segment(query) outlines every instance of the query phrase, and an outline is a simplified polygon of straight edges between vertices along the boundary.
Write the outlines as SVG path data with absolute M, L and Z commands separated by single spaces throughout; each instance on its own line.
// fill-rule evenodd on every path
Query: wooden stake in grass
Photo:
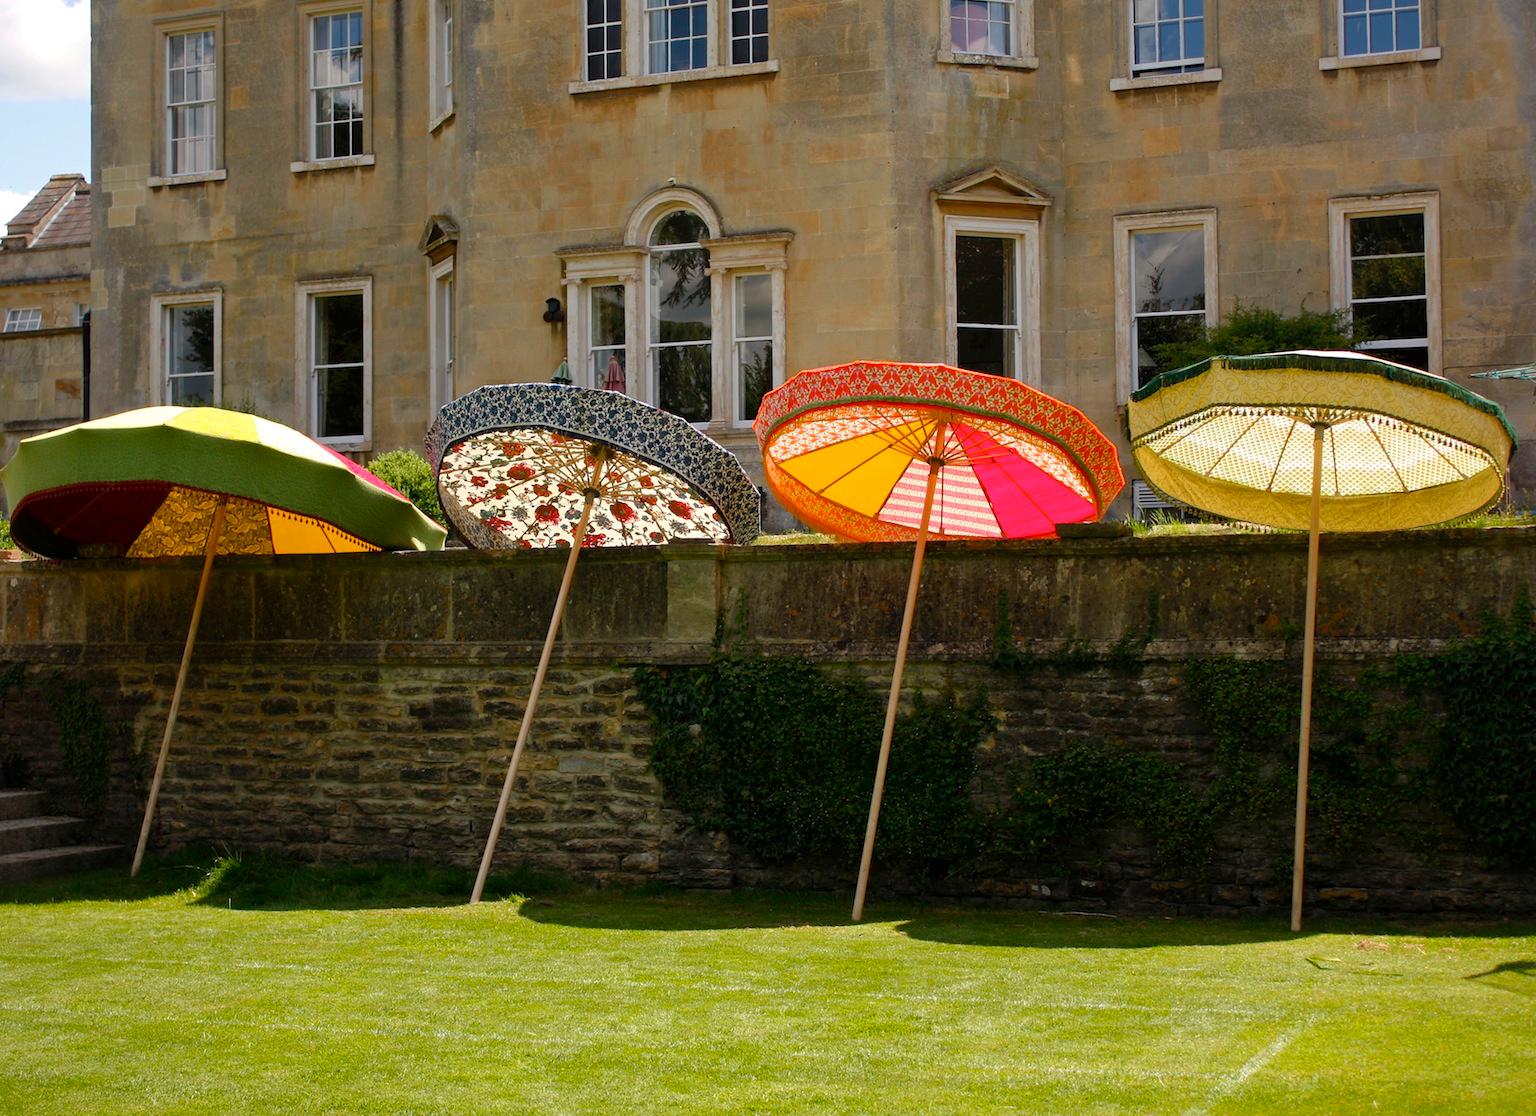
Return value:
M 212 566 L 226 513 L 227 497 L 218 496 L 205 548 L 205 556 L 181 663 L 174 688 L 166 726 L 153 777 L 130 875 L 135 878 L 140 869 L 146 848 L 185 682 L 188 672 Z
M 933 502 L 940 471 L 945 463 L 941 453 L 947 424 L 941 421 L 935 432 L 933 454 L 928 458 L 929 470 L 898 644 L 886 714 L 852 913 L 852 921 L 862 920 L 875 839 L 899 702 L 902 681 L 920 581 Z
M 571 550 L 556 600 L 553 613 L 522 720 L 470 900 L 472 905 L 480 902 L 501 829 L 504 822 L 520 758 L 527 743 L 540 693 L 560 626 L 595 499 L 599 494 L 598 484 L 606 459 L 606 450 L 600 447 L 596 451 L 592 476 L 584 492 L 583 510 L 572 537 Z

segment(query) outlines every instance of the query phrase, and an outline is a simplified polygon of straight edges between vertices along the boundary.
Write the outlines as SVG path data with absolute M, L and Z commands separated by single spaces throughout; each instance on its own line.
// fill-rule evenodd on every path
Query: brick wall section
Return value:
M 449 554 L 218 561 L 160 805 L 159 847 L 209 841 L 324 860 L 410 859 L 469 866 L 476 864 L 513 742 L 560 569 L 560 555 Z M 848 886 L 853 864 L 758 866 L 669 807 L 649 767 L 650 729 L 630 676 L 636 663 L 701 661 L 722 610 L 732 615 L 744 590 L 748 628 L 766 650 L 849 664 L 879 690 L 887 682 L 911 548 L 901 546 L 685 548 L 586 554 L 497 859 L 613 884 L 658 881 L 695 886 Z M 986 691 L 1001 727 L 983 747 L 977 793 L 983 803 L 1000 801 L 1013 762 L 1084 738 L 1118 741 L 1165 756 L 1195 779 L 1210 769 L 1210 741 L 1182 690 L 1179 665 L 1192 654 L 1236 654 L 1282 660 L 1282 633 L 1300 625 L 1304 539 L 1257 536 L 933 546 L 918 614 L 909 689 Z M 117 758 L 111 801 L 97 828 L 123 840 L 135 835 L 152 750 L 158 745 L 198 570 L 193 562 L 0 565 L 0 660 L 23 661 L 34 684 L 56 669 L 94 689 L 129 726 L 138 753 Z M 1504 529 L 1329 538 L 1324 547 L 1320 658 L 1339 677 L 1406 647 L 1430 650 L 1474 630 L 1484 608 L 1506 609 L 1535 580 L 1536 532 Z M 1224 839 L 1208 880 L 1161 879 L 1141 835 L 1126 830 L 1050 865 L 994 861 L 942 880 L 880 872 L 879 889 L 1054 906 L 1245 910 L 1279 905 L 1288 895 L 1273 850 L 1286 847 L 1287 818 Z M 1409 848 L 1373 847 L 1309 865 L 1317 906 L 1385 910 L 1536 911 L 1536 874 L 1491 870 L 1472 854 L 1419 853 Z M 998 593 L 1010 596 L 1019 643 L 1045 654 L 1068 634 L 1105 646 L 1144 623 L 1155 590 L 1160 631 L 1139 674 L 1038 672 L 1021 680 L 986 667 Z M 12 693 L 0 713 L 0 751 L 25 754 L 38 783 L 66 808 L 71 792 L 39 684 Z M 1445 820 L 1424 813 L 1421 837 L 1449 835 Z

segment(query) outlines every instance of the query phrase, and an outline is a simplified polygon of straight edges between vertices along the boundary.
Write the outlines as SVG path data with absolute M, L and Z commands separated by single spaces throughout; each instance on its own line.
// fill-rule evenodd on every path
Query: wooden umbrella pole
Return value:
M 204 560 L 183 654 L 171 701 L 166 727 L 153 776 L 143 821 L 131 869 L 131 877 L 136 877 L 142 864 L 152 823 L 185 682 L 188 672 L 211 571 L 226 513 L 227 498 L 222 496 L 217 500 L 206 543 Z
M 929 471 L 916 542 L 883 731 L 852 913 L 852 921 L 860 921 L 863 913 L 875 839 L 899 702 L 905 663 L 917 599 L 936 484 L 944 462 L 940 455 L 946 425 L 940 422 L 934 441 L 934 455 L 929 458 Z
M 1317 423 L 1314 427 L 1313 471 L 1310 512 L 1305 615 L 1295 831 L 1293 858 L 1293 876 L 1291 926 L 1293 932 L 1300 930 L 1302 916 L 1312 695 L 1314 670 L 1323 451 L 1327 426 Z
M 544 679 L 550 662 L 595 499 L 598 494 L 597 486 L 607 454 L 599 448 L 591 480 L 584 493 L 584 506 L 572 538 L 571 550 L 554 607 L 553 613 L 502 789 L 492 825 L 490 829 L 470 901 L 472 905 L 480 902 L 500 832 L 504 822 L 520 759 L 528 739 Z

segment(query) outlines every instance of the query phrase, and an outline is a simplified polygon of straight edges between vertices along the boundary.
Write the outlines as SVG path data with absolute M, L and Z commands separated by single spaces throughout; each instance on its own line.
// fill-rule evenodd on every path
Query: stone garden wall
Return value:
M 218 560 L 159 809 L 157 847 L 209 842 L 323 860 L 410 859 L 472 866 L 479 858 L 560 574 L 562 556 L 454 551 L 438 554 Z M 888 675 L 910 560 L 909 546 L 685 547 L 585 554 L 498 858 L 606 884 L 663 882 L 695 886 L 848 886 L 854 864 L 761 865 L 732 850 L 726 837 L 699 830 L 666 799 L 648 761 L 653 735 L 632 668 L 706 661 L 720 620 L 739 625 L 762 652 L 846 665 L 878 690 Z M 1278 676 L 1293 677 L 1302 606 L 1305 539 L 1257 535 L 931 546 L 917 615 L 909 688 L 985 695 L 999 727 L 981 746 L 978 802 L 999 801 L 1024 759 L 1091 739 L 1162 756 L 1198 782 L 1213 763 L 1211 734 L 1190 701 L 1184 672 L 1191 657 L 1234 656 L 1271 662 Z M 124 842 L 135 836 L 150 764 L 159 741 L 197 579 L 198 562 L 0 563 L 0 724 L 0 758 L 66 809 L 79 809 L 83 776 L 61 748 L 56 707 L 98 696 L 112 737 L 96 829 Z M 1485 609 L 1506 610 L 1536 581 L 1536 531 L 1510 528 L 1325 539 L 1319 625 L 1321 670 L 1339 686 L 1404 650 L 1432 651 L 1476 631 Z M 877 863 L 875 889 L 1067 907 L 1252 910 L 1287 901 L 1286 810 L 1221 836 L 1204 873 L 1160 870 L 1144 835 L 1125 826 L 1042 863 L 995 853 L 936 875 Z M 1447 820 L 1423 803 L 1406 805 L 1391 838 L 1318 853 L 1307 876 L 1316 908 L 1536 912 L 1536 874 L 1491 865 L 1457 843 Z M 1014 646 L 1059 666 L 1064 648 L 1110 650 L 1140 632 L 1133 670 L 1101 664 L 1013 673 L 991 664 L 1000 598 L 1008 603 Z

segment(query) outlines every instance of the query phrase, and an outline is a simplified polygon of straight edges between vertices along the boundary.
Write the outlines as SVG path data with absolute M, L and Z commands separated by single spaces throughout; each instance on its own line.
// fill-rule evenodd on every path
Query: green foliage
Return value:
M 1228 316 L 1215 327 L 1200 326 L 1192 338 L 1154 346 L 1153 353 L 1161 369 L 1177 369 L 1219 355 L 1247 355 L 1303 349 L 1350 349 L 1359 342 L 1371 339 L 1352 330 L 1351 321 L 1345 311 L 1317 312 L 1302 310 L 1293 316 L 1239 302 Z
M 1213 845 L 1212 816 L 1201 797 L 1182 783 L 1172 765 L 1160 758 L 1096 742 L 1077 742 L 1054 754 L 1037 757 L 1030 763 L 1026 779 L 1017 787 L 1010 838 L 1014 848 L 1040 858 L 1059 852 L 1063 845 L 1122 822 L 1133 826 L 1150 837 L 1159 864 L 1166 869 L 1198 872 L 1208 863 Z
M 651 713 L 656 737 L 652 763 L 669 796 L 701 826 L 724 832 L 739 846 L 767 862 L 856 854 L 861 845 L 883 724 L 882 703 L 860 679 L 797 660 L 721 650 L 704 667 L 638 667 L 635 684 Z M 976 846 L 980 826 L 969 793 L 979 743 L 994 727 L 983 696 L 968 704 L 949 693 L 934 702 L 917 697 L 912 711 L 897 720 L 878 838 L 883 854 L 937 862 L 964 855 Z
M 1438 679 L 1446 714 L 1440 728 L 1440 747 L 1434 765 L 1440 800 L 1455 822 L 1489 854 L 1524 867 L 1536 866 L 1536 625 L 1529 596 L 1523 593 L 1508 617 L 1486 615 L 1479 635 L 1450 649 L 1437 659 Z
M 74 782 L 81 809 L 87 816 L 98 815 L 104 807 L 110 782 L 112 755 L 126 744 L 126 726 L 109 718 L 99 699 L 87 685 L 56 670 L 44 685 L 45 696 L 57 730 L 66 769 Z
M 368 465 L 370 471 L 409 499 L 427 516 L 445 527 L 448 522 L 441 507 L 431 466 L 424 458 L 408 449 L 397 449 L 374 458 Z
M 0 517 L 0 550 L 10 549 L 14 549 L 15 544 L 10 531 L 10 521 L 6 518 Z

